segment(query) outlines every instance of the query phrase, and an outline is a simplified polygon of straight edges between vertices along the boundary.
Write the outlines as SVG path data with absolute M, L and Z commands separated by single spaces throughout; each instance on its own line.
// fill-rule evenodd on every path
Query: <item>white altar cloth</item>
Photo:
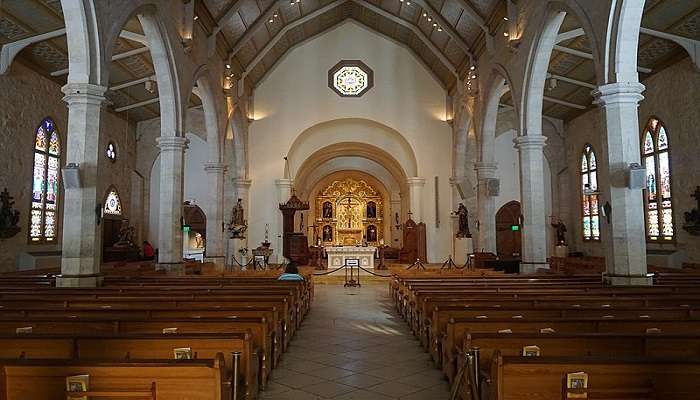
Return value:
M 358 260 L 361 267 L 367 269 L 374 269 L 374 260 L 376 251 L 376 247 L 368 246 L 369 247 L 351 246 L 343 246 L 341 247 L 326 247 L 325 250 L 328 256 L 328 268 L 333 269 L 338 268 L 346 264 L 346 260 L 350 259 L 354 259 Z

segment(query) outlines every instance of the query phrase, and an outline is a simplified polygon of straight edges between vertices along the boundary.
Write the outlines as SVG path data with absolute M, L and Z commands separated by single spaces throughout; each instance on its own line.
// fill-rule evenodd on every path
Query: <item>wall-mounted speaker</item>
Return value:
M 74 163 L 68 163 L 62 170 L 62 174 L 63 184 L 66 189 L 76 189 L 81 187 L 81 181 L 80 176 L 79 165 Z
M 630 164 L 627 176 L 627 185 L 629 189 L 644 189 L 646 185 L 646 168 L 636 163 L 632 163 L 634 164 Z
M 486 191 L 487 195 L 491 197 L 495 197 L 499 196 L 500 192 L 500 180 L 495 178 L 491 178 L 486 180 Z

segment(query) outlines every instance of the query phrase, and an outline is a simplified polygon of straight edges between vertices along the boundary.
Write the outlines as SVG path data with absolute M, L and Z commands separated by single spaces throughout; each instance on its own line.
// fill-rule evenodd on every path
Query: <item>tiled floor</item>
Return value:
M 360 288 L 344 288 L 340 285 L 328 284 L 318 284 L 315 288 L 315 299 L 310 312 L 278 367 L 273 371 L 271 381 L 260 397 L 264 400 L 302 400 L 313 399 L 368 400 L 398 399 L 407 400 L 440 400 L 448 398 L 448 385 L 408 329 L 406 324 L 396 313 L 388 296 L 388 283 L 365 284 Z

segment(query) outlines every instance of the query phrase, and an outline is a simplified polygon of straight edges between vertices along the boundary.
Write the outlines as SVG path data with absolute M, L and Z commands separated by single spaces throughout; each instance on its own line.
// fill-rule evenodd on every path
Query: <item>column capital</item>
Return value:
M 424 186 L 426 182 L 426 178 L 416 177 L 411 177 L 407 179 L 407 183 L 409 186 L 422 187 Z
M 544 146 L 547 140 L 546 136 L 538 135 L 528 135 L 524 136 L 519 136 L 514 139 L 515 147 L 521 150 L 541 150 Z
M 637 104 L 645 98 L 642 94 L 645 89 L 644 85 L 638 82 L 618 82 L 600 86 L 592 92 L 594 99 L 595 97 L 594 103 L 603 106 L 614 104 Z
M 204 170 L 209 174 L 224 174 L 228 168 L 227 164 L 219 163 L 205 163 L 204 166 Z
M 106 100 L 105 94 L 108 88 L 103 86 L 85 83 L 68 83 L 62 87 L 62 91 L 65 95 L 62 99 L 70 105 L 75 104 L 92 104 L 99 105 L 103 104 Z
M 284 188 L 286 187 L 290 188 L 293 187 L 294 180 L 286 178 L 282 178 L 280 179 L 275 180 L 275 184 L 280 188 Z
M 242 188 L 248 188 L 252 185 L 252 181 L 253 180 L 244 178 L 237 177 L 232 179 L 232 183 L 237 187 Z
M 157 146 L 163 151 L 183 151 L 188 147 L 189 140 L 184 137 L 176 136 L 161 136 L 156 138 Z
M 454 176 L 449 178 L 449 183 L 451 186 L 455 186 L 467 180 L 467 177 L 465 176 Z
M 485 172 L 494 172 L 496 171 L 498 167 L 498 163 L 494 162 L 477 162 L 475 163 L 474 164 L 474 169 L 478 172 L 476 173 Z

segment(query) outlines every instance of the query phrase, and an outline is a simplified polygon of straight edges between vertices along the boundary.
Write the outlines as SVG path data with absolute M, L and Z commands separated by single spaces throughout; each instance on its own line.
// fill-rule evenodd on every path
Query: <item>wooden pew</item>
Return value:
M 66 388 L 66 377 L 85 374 L 90 375 L 90 391 L 85 394 L 94 398 L 122 398 L 143 399 L 144 394 L 151 395 L 154 384 L 156 395 L 154 400 L 219 400 L 230 398 L 230 391 L 225 382 L 223 369 L 224 359 L 220 353 L 214 359 L 184 360 L 132 360 L 128 361 L 46 360 L 38 359 L 30 360 L 0 359 L 3 400 L 63 400 L 67 399 Z

